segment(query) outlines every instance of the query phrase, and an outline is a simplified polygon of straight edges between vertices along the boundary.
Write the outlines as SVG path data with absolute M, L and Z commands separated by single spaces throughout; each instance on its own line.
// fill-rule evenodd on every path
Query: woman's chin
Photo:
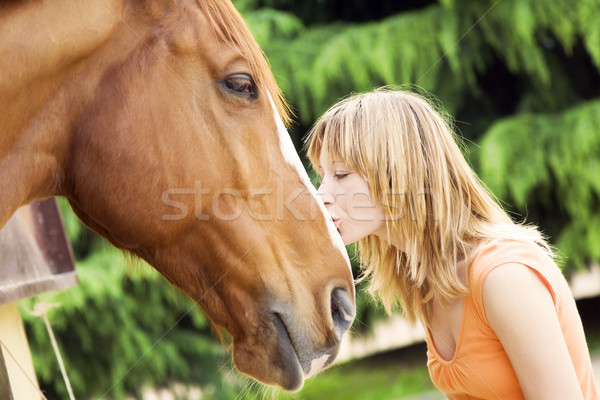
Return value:
M 360 238 L 349 237 L 348 235 L 345 235 L 341 232 L 340 232 L 344 245 L 349 245 L 358 241 Z

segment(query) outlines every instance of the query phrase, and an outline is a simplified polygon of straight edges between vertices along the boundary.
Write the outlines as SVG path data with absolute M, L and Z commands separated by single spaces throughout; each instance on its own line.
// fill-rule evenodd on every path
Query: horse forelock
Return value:
M 290 123 L 292 114 L 291 109 L 284 97 L 271 71 L 270 66 L 264 53 L 255 40 L 247 26 L 239 13 L 230 0 L 198 0 L 197 3 L 208 19 L 219 38 L 230 45 L 239 52 L 242 57 L 247 61 L 253 75 L 257 81 L 258 86 L 269 93 L 282 120 L 286 126 Z

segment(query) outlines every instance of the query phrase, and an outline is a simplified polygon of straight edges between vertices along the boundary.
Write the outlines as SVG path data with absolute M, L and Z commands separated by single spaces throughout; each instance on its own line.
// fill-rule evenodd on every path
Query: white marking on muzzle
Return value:
M 310 370 L 306 375 L 306 379 L 309 378 L 317 373 L 322 370 L 331 356 L 327 354 L 325 354 L 320 357 L 316 358 L 311 361 L 311 365 Z
M 351 271 L 351 266 L 345 246 L 341 237 L 337 230 L 315 188 L 312 184 L 304 167 L 297 153 L 287 130 L 284 125 L 280 116 L 277 111 L 274 103 L 270 94 L 268 92 L 269 100 L 274 112 L 274 116 L 280 140 L 280 148 L 285 160 L 296 169 L 299 176 L 306 187 L 317 202 L 325 220 L 327 225 L 332 243 L 337 247 L 347 262 L 348 267 Z
M 349 321 L 353 321 L 354 317 L 345 312 L 345 310 L 341 307 L 338 308 L 338 309 L 340 313 L 341 313 L 344 320 Z

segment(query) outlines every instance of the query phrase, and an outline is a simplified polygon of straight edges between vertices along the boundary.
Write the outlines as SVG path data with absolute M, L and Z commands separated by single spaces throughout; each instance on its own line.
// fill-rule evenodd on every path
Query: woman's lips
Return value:
M 332 222 L 333 221 L 335 226 L 339 233 L 340 228 L 339 230 L 340 219 L 338 218 L 332 218 Z

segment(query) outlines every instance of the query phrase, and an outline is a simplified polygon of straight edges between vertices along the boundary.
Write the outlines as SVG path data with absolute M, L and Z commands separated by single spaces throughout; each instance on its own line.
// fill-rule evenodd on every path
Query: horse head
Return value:
M 77 69 L 68 78 L 60 98 L 63 105 L 57 112 L 67 115 L 68 146 L 60 148 L 54 170 L 55 192 L 68 198 L 75 212 L 85 223 L 119 247 L 144 259 L 175 285 L 197 301 L 215 325 L 228 331 L 233 340 L 233 358 L 238 369 L 262 382 L 296 391 L 306 378 L 334 361 L 343 333 L 350 327 L 355 312 L 353 280 L 343 243 L 316 196 L 280 117 L 287 118 L 286 107 L 261 51 L 231 3 L 221 0 L 192 2 L 147 2 L 115 3 L 101 12 L 113 21 L 108 34 L 76 63 Z

